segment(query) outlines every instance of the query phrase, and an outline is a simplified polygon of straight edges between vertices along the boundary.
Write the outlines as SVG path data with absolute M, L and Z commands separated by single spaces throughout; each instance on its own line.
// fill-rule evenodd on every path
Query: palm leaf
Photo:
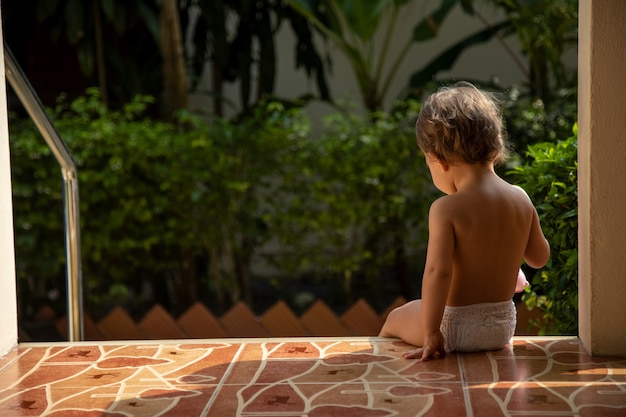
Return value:
M 341 11 L 350 30 L 359 37 L 362 41 L 370 41 L 379 28 L 381 19 L 385 12 L 389 10 L 395 3 L 391 0 L 362 0 L 358 1 L 344 0 L 339 2 Z
M 441 71 L 449 70 L 460 55 L 465 49 L 471 46 L 485 42 L 491 39 L 498 31 L 506 29 L 511 25 L 509 20 L 496 24 L 491 27 L 478 32 L 463 40 L 457 43 L 439 55 L 420 70 L 412 74 L 409 83 L 409 89 L 419 91 L 426 85 L 433 80 L 434 75 Z
M 436 10 L 429 16 L 416 25 L 413 31 L 413 41 L 417 42 L 424 41 L 434 38 L 438 34 L 440 26 L 452 8 L 457 4 L 458 0 L 444 0 L 439 8 Z

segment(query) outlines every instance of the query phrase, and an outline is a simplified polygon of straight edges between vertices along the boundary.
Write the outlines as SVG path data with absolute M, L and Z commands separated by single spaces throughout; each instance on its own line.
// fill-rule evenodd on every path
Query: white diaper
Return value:
M 463 352 L 484 351 L 501 349 L 510 341 L 514 333 L 516 325 L 516 310 L 513 301 L 504 301 L 506 302 L 485 303 L 462 306 L 446 306 L 440 328 L 445 340 L 445 348 L 446 352 L 458 351 Z

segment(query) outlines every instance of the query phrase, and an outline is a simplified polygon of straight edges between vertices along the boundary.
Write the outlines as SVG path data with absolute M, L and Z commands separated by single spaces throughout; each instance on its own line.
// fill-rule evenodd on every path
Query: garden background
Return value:
M 413 126 L 423 96 L 456 79 L 468 79 L 499 94 L 515 155 L 499 172 L 526 189 L 537 206 L 553 250 L 550 265 L 533 275 L 532 289 L 523 295 L 527 306 L 540 308 L 546 319 L 540 324 L 542 332 L 575 334 L 577 328 L 576 213 L 576 71 L 568 63 L 568 53 L 576 49 L 576 0 L 440 1 L 97 1 L 36 1 L 35 13 L 18 1 L 2 1 L 6 41 L 40 95 L 77 164 L 79 176 L 82 255 L 86 310 L 98 318 L 120 304 L 138 318 L 157 302 L 175 316 L 199 300 L 218 315 L 242 299 L 258 314 L 281 298 L 297 313 L 320 297 L 339 313 L 361 297 L 380 310 L 399 295 L 409 299 L 418 296 L 425 249 L 427 209 L 437 194 L 415 144 Z M 61 315 L 65 308 L 65 261 L 63 240 L 62 183 L 55 160 L 18 103 L 9 97 L 19 315 L 21 327 L 34 320 L 45 305 Z M 469 32 L 460 30 L 459 19 L 473 22 Z

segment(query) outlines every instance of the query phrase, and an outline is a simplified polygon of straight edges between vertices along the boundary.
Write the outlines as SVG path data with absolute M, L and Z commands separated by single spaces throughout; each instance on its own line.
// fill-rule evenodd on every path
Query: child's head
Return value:
M 449 87 L 444 87 L 427 98 L 419 114 L 416 124 L 417 143 L 423 152 L 432 154 L 442 162 L 449 164 L 457 162 L 464 162 L 472 164 L 491 162 L 497 163 L 505 160 L 507 149 L 500 109 L 494 97 L 488 93 L 481 91 L 471 84 L 466 82 L 461 82 Z

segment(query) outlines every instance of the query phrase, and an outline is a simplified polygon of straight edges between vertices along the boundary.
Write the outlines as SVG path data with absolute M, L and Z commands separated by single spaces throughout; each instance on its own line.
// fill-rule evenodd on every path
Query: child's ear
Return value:
M 436 161 L 436 163 L 440 165 L 443 171 L 445 172 L 449 170 L 450 166 L 449 164 L 437 158 Z
M 429 152 L 425 153 L 424 152 L 425 157 L 428 161 L 430 163 L 437 164 L 441 166 L 444 172 L 448 170 L 449 168 L 449 164 L 443 161 L 439 158 L 433 153 Z

